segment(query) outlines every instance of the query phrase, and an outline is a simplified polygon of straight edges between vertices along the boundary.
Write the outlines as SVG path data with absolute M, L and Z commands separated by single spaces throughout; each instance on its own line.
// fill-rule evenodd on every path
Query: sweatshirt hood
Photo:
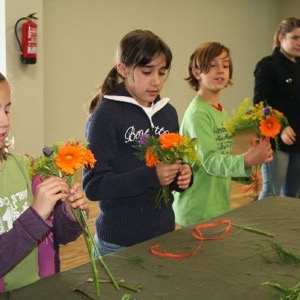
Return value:
M 152 116 L 166 105 L 167 105 L 170 100 L 170 98 L 162 98 L 158 95 L 154 101 L 153 102 L 151 107 L 145 107 L 138 103 L 129 93 L 126 89 L 123 83 L 119 85 L 115 95 L 104 95 L 103 99 L 104 98 L 107 99 L 114 101 L 124 102 L 132 104 L 141 107 L 147 115 L 151 123 L 151 126 L 154 127 L 154 125 L 152 121 Z

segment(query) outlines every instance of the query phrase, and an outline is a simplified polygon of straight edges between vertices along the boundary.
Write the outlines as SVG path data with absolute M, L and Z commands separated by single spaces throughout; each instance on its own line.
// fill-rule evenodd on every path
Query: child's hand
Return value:
M 190 166 L 191 165 L 186 164 L 182 164 L 181 169 L 179 172 L 178 181 L 177 179 L 177 184 L 180 189 L 187 189 L 189 186 L 191 181 L 192 175 L 192 170 Z
M 79 183 L 75 183 L 70 189 L 70 194 L 68 198 L 67 198 L 72 208 L 79 208 L 82 210 L 88 210 L 88 202 L 85 193 L 79 189 Z
M 273 160 L 273 154 L 272 156 L 273 150 L 271 149 L 271 145 L 268 139 L 264 139 L 260 144 L 257 144 L 253 146 L 246 152 L 244 160 L 245 167 L 249 167 L 262 164 L 263 163 L 267 163 Z
M 296 140 L 296 134 L 292 128 L 293 127 L 288 126 L 282 131 L 281 136 L 281 138 L 284 143 L 288 145 L 293 145 Z
M 55 206 L 56 202 L 69 196 L 69 188 L 65 180 L 65 179 L 57 177 L 50 177 L 44 181 L 39 184 L 36 189 L 35 196 L 32 206 L 41 217 L 45 220 L 47 219 L 53 210 L 54 206 Z
M 156 172 L 159 179 L 161 185 L 164 186 L 171 184 L 174 180 L 177 174 L 180 170 L 181 169 L 181 165 L 180 161 L 179 161 L 174 164 L 165 164 L 162 162 L 159 163 L 156 167 Z

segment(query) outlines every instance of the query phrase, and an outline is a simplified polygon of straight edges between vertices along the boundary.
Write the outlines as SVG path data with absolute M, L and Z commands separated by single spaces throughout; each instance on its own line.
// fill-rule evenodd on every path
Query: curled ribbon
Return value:
M 204 241 L 209 240 L 218 240 L 223 238 L 229 231 L 231 227 L 232 223 L 230 219 L 225 219 L 215 222 L 200 224 L 192 228 L 192 235 L 195 239 L 200 240 L 199 244 L 194 250 L 190 252 L 182 253 L 175 254 L 170 252 L 165 252 L 167 251 L 161 252 L 157 251 L 157 249 L 161 246 L 159 245 L 154 245 L 150 248 L 150 252 L 155 255 L 163 257 L 182 259 L 188 257 L 195 255 L 201 248 L 203 244 Z M 224 225 L 224 224 L 228 224 L 227 225 L 224 231 L 219 235 L 211 237 L 204 237 L 202 231 L 201 233 L 201 229 L 211 228 L 212 227 L 216 227 Z

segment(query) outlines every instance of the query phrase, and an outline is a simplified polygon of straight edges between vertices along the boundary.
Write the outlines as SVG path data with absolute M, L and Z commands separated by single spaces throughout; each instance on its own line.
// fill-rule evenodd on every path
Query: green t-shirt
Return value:
M 244 169 L 244 155 L 231 155 L 232 139 L 232 135 L 223 128 L 223 124 L 227 117 L 227 112 L 218 110 L 206 102 L 197 95 L 191 102 L 184 115 L 179 133 L 198 139 L 197 150 L 201 160 L 201 165 L 192 165 L 194 179 L 193 184 L 190 188 L 181 193 L 174 192 L 174 200 L 173 207 L 175 214 L 176 223 L 185 226 L 193 225 L 201 221 L 223 213 L 230 209 L 230 183 L 231 177 L 248 177 L 251 172 L 251 168 Z
M 29 161 L 28 157 L 21 155 L 9 155 L 6 160 L 4 160 L 0 166 L 0 235 L 8 231 L 13 227 L 13 222 L 33 203 L 33 197 L 31 189 L 31 181 L 28 174 L 28 165 Z M 36 246 L 24 259 L 13 267 L 13 269 L 4 276 L 5 289 L 6 291 L 16 289 L 25 286 L 34 282 L 40 278 L 38 274 L 38 250 Z

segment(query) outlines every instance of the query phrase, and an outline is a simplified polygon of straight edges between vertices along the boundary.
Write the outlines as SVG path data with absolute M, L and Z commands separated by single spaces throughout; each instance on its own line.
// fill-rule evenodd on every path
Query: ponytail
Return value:
M 116 67 L 115 67 L 110 70 L 110 71 L 102 84 L 102 85 L 99 86 L 91 100 L 89 108 L 89 114 L 91 114 L 96 108 L 98 104 L 103 97 L 105 95 L 109 95 L 113 94 L 116 90 L 119 83 L 119 75 Z
M 137 29 L 126 34 L 121 40 L 117 48 L 116 63 L 123 63 L 127 67 L 133 70 L 138 66 L 146 66 L 158 54 L 164 54 L 166 61 L 166 68 L 169 70 L 171 66 L 172 57 L 172 53 L 169 47 L 155 34 L 148 30 Z M 93 112 L 102 98 L 106 95 L 112 95 L 117 89 L 118 84 L 123 80 L 122 76 L 118 72 L 116 65 L 109 73 L 100 87 L 96 91 L 90 103 L 89 109 L 89 113 Z

